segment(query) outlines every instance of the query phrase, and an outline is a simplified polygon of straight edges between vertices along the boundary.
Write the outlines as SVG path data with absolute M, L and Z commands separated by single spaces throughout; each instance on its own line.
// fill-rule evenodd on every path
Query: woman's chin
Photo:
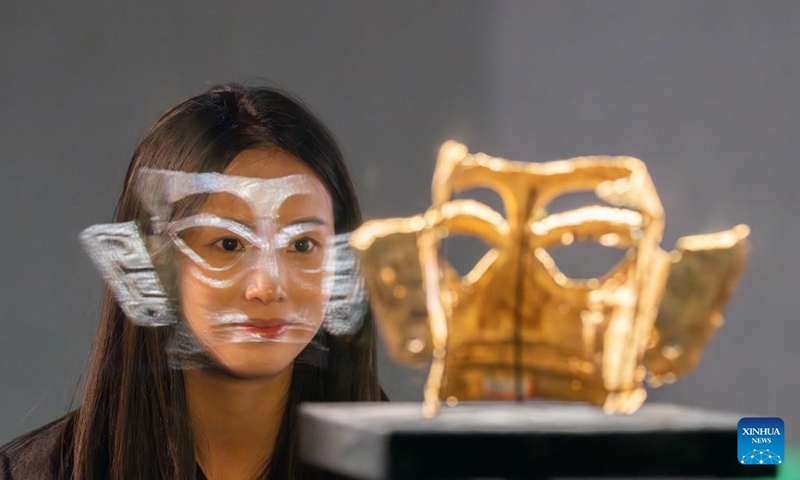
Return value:
M 238 343 L 222 345 L 212 350 L 219 364 L 233 376 L 244 378 L 259 378 L 276 376 L 285 371 L 293 362 L 302 349 L 303 345 L 289 343 L 270 342 L 266 343 Z

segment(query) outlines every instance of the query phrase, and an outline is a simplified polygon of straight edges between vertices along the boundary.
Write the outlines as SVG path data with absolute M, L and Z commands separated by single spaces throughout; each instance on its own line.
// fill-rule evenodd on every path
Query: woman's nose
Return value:
M 280 270 L 275 262 L 269 262 L 269 264 L 255 266 L 248 276 L 245 291 L 245 299 L 249 301 L 256 300 L 266 304 L 285 300 L 285 291 L 282 284 L 282 277 Z

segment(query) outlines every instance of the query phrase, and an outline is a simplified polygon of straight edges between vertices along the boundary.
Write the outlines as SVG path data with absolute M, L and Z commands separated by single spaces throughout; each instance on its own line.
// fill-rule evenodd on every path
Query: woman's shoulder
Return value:
M 0 447 L 0 480 L 46 480 L 52 478 L 52 468 L 54 461 L 54 453 L 56 444 L 62 433 L 68 420 L 69 415 L 26 434 Z

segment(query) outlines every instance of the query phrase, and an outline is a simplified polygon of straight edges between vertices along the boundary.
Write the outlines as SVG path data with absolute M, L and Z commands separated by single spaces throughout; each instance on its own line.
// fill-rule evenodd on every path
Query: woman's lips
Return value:
M 290 323 L 281 319 L 266 320 L 258 319 L 251 319 L 246 322 L 233 324 L 232 327 L 248 334 L 271 339 L 280 337 L 287 329 Z
M 248 325 L 242 325 L 238 326 L 240 330 L 252 335 L 255 335 L 260 337 L 273 339 L 278 337 L 282 335 L 287 329 L 286 325 L 273 326 L 269 327 L 260 327 Z
M 302 338 L 305 338 L 307 332 L 311 334 L 315 333 L 318 327 L 303 319 L 297 318 L 290 319 L 278 318 L 267 319 L 250 317 L 243 312 L 229 312 L 218 313 L 211 318 L 212 324 L 210 328 L 218 333 L 220 341 L 239 343 L 270 341 L 294 342 L 301 339 L 295 335 L 288 335 L 292 332 L 303 332 Z

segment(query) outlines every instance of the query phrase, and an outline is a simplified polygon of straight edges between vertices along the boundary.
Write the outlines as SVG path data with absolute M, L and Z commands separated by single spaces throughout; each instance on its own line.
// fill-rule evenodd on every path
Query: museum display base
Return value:
M 488 478 L 595 478 L 770 477 L 776 474 L 776 466 L 742 465 L 737 460 L 737 424 L 742 415 L 664 404 L 646 404 L 635 415 L 605 415 L 599 408 L 583 404 L 530 402 L 464 402 L 453 408 L 444 406 L 434 419 L 422 418 L 420 403 L 334 403 L 302 405 L 300 415 L 300 455 L 304 461 L 323 470 L 358 479 Z

